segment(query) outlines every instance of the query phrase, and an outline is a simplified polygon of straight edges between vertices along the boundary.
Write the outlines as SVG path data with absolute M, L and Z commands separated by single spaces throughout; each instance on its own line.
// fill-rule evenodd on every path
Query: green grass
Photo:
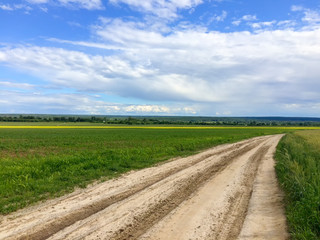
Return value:
M 219 144 L 233 142 L 256 136 L 287 132 L 289 129 L 279 128 L 194 128 L 173 129 L 141 128 L 103 128 L 99 129 L 79 128 L 68 128 L 64 129 L 54 128 L 43 129 L 31 128 L 1 128 L 0 133 L 0 214 L 6 214 L 34 203 L 46 199 L 56 197 L 71 191 L 76 187 L 84 187 L 88 184 L 98 179 L 103 180 L 113 177 L 133 169 L 140 169 L 176 156 L 185 156 Z
M 312 131 L 300 131 L 295 133 L 291 133 L 285 136 L 279 143 L 276 154 L 277 163 L 276 168 L 277 173 L 280 183 L 284 190 L 286 195 L 286 213 L 289 225 L 289 229 L 292 239 L 307 240 L 320 239 L 320 130 L 314 130 Z

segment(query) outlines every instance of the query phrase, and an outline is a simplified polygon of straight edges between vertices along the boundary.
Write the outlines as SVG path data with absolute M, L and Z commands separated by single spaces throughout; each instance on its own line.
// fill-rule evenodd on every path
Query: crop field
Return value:
M 288 134 L 280 141 L 276 155 L 277 163 L 276 168 L 279 180 L 286 194 L 286 211 L 290 232 L 293 239 L 306 239 L 311 240 L 320 239 L 320 130 L 314 131 L 301 131 Z
M 48 126 L 40 127 L 31 126 L 27 127 L 1 127 L 0 132 L 0 214 L 6 214 L 39 201 L 61 195 L 71 191 L 76 187 L 83 187 L 95 180 L 104 180 L 134 169 L 141 169 L 173 157 L 189 155 L 197 151 L 221 144 L 233 142 L 257 136 L 287 132 L 293 130 L 282 128 L 189 128 L 184 127 L 142 128 L 129 127 L 125 128 L 79 127 L 65 128 Z

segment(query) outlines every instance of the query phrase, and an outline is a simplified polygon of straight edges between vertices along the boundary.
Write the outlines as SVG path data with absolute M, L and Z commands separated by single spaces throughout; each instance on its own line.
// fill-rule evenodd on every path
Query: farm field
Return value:
M 304 239 L 313 240 L 320 239 L 320 154 L 320 133 L 319 129 L 314 131 L 300 131 L 288 134 L 283 138 L 278 147 L 276 155 L 277 163 L 276 169 L 280 183 L 286 194 L 286 213 L 288 220 L 289 230 L 293 239 Z
M 131 172 L 113 180 L 95 184 L 85 189 L 79 189 L 68 195 L 4 216 L 0 217 L 0 239 L 85 239 L 227 239 L 245 239 L 249 236 L 265 237 L 272 230 L 272 236 L 277 240 L 286 239 L 287 235 L 280 194 L 273 169 L 273 153 L 282 135 L 276 135 L 255 137 L 235 143 L 221 145 L 191 156 L 177 159 L 149 168 Z M 215 136 L 226 136 L 232 133 L 224 128 L 223 132 L 210 132 Z M 174 132 L 180 139 L 183 132 Z M 267 218 L 260 218 L 261 214 L 267 214 Z M 248 130 L 247 134 L 260 133 Z M 263 227 L 256 227 L 257 220 Z M 199 132 L 193 132 L 193 136 L 199 136 Z M 244 136 L 245 132 L 238 136 Z M 202 137 L 206 136 L 204 131 Z M 192 132 L 188 132 L 189 137 Z
M 265 237 L 269 229 L 273 229 L 274 239 L 287 239 L 286 224 L 282 202 L 282 198 L 273 169 L 273 154 L 283 133 L 291 133 L 287 136 L 313 136 L 309 141 L 316 142 L 313 133 L 318 131 L 299 131 L 293 135 L 294 128 L 264 127 L 162 127 L 127 127 L 75 126 L 71 127 L 49 126 L 11 126 L 1 126 L 0 131 L 0 208 L 0 239 L 73 239 L 77 237 L 109 239 L 180 239 L 192 238 L 209 239 L 246 239 L 250 235 Z M 143 168 L 147 169 L 130 172 L 114 180 L 104 181 L 124 173 Z M 181 157 L 150 168 L 145 168 L 175 157 Z M 36 205 L 40 200 L 55 199 Z M 106 218 L 111 220 L 108 226 L 104 226 Z M 16 212 L 15 211 L 30 205 L 35 205 Z M 258 228 L 255 222 L 263 223 Z M 89 183 L 95 183 L 85 189 Z M 260 218 L 266 214 L 269 218 Z M 180 219 L 191 219 L 185 222 Z
M 176 156 L 185 156 L 219 144 L 233 142 L 256 136 L 287 132 L 284 128 L 203 128 L 199 129 L 189 128 L 176 129 L 156 128 L 78 128 L 63 129 L 57 128 L 32 128 L 0 128 L 0 195 L 0 214 L 6 214 L 41 200 L 58 196 L 71 191 L 76 187 L 84 187 L 93 180 L 100 179 L 104 180 L 134 169 L 140 169 Z

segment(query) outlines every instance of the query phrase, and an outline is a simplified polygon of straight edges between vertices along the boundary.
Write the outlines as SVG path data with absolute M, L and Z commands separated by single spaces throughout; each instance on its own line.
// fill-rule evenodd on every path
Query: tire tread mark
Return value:
M 156 204 L 146 212 L 134 218 L 134 222 L 123 228 L 114 233 L 111 239 L 116 240 L 132 239 L 136 239 L 147 231 L 151 227 L 158 222 L 170 212 L 183 202 L 187 198 L 207 181 L 215 175 L 221 172 L 237 158 L 242 155 L 259 145 L 261 143 L 260 141 L 249 145 L 241 149 L 237 149 L 231 152 L 229 155 L 222 157 L 220 161 L 206 169 L 195 174 L 191 176 L 185 181 L 179 185 L 179 190 L 174 192 L 166 199 Z
M 255 180 L 257 173 L 261 161 L 268 151 L 269 147 L 264 145 L 265 146 L 260 147 L 257 151 L 250 159 L 247 163 L 246 166 L 247 171 L 246 171 L 243 179 L 241 185 L 245 187 L 238 190 L 233 197 L 229 201 L 229 208 L 221 222 L 218 227 L 219 230 L 215 237 L 212 236 L 208 239 L 231 240 L 235 240 L 239 235 L 245 219 L 253 189 L 254 180 Z
M 228 150 L 235 148 L 232 145 L 226 149 L 202 156 L 197 160 L 192 162 L 192 164 L 184 164 L 180 167 L 172 169 L 156 176 L 151 180 L 153 181 L 139 183 L 134 186 L 130 189 L 90 204 L 80 209 L 76 210 L 65 216 L 58 218 L 54 219 L 50 222 L 46 223 L 39 228 L 41 229 L 32 229 L 31 232 L 29 231 L 20 236 L 11 238 L 17 240 L 44 240 L 48 238 L 66 227 L 70 226 L 76 222 L 87 218 L 105 209 L 111 205 L 115 203 L 123 200 L 157 183 L 171 175 L 181 171 L 198 163 L 216 155 L 218 155 L 225 151 L 230 151 Z M 244 143 L 236 144 L 238 148 L 230 153 L 230 155 L 234 155 L 236 156 L 239 152 L 243 151 L 241 147 L 248 145 L 244 149 L 248 151 L 258 145 L 256 142 L 249 141 Z M 193 193 L 196 184 L 192 184 L 192 187 L 190 186 L 192 190 L 189 194 Z M 223 162 L 222 166 L 216 165 L 216 168 L 222 167 L 226 164 Z M 224 158 L 228 158 L 229 154 L 221 160 L 224 162 Z M 259 139 L 259 143 L 264 139 Z M 170 204 L 171 200 L 168 200 L 168 204 Z M 125 235 L 122 231 L 120 235 Z M 167 204 L 167 203 L 162 203 L 161 205 Z

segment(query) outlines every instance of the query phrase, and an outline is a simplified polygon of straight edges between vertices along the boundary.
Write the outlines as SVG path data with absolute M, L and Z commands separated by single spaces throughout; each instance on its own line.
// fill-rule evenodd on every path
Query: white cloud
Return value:
M 304 9 L 304 7 L 298 5 L 294 5 L 292 6 L 291 7 L 291 11 L 303 11 Z
M 32 10 L 33 9 L 29 6 L 24 4 L 8 4 L 4 5 L 0 5 L 0 9 L 7 11 L 21 10 L 25 10 L 25 13 L 30 13 L 28 12 Z
M 219 15 L 214 15 L 214 16 L 210 18 L 208 24 L 210 24 L 215 21 L 217 22 L 221 22 L 225 20 L 227 16 L 228 15 L 226 11 L 221 11 L 223 12 Z
M 66 22 L 69 23 L 67 24 L 73 27 L 77 27 L 82 28 L 83 27 L 80 23 L 72 21 Z
M 257 19 L 256 15 L 244 15 L 241 19 L 241 20 L 246 21 L 253 21 L 257 20 Z
M 232 114 L 232 112 L 230 111 L 225 111 L 221 113 L 220 112 L 216 112 L 216 114 L 214 115 L 219 116 L 231 116 Z
M 124 48 L 119 46 L 119 47 L 113 45 L 101 43 L 92 42 L 78 41 L 63 40 L 54 38 L 49 38 L 46 40 L 53 42 L 61 43 L 65 43 L 73 45 L 89 47 L 102 49 L 111 50 L 122 50 L 126 48 Z M 79 27 L 81 26 L 79 23 L 79 25 L 75 23 L 71 23 L 69 24 L 73 26 Z M 0 56 L 1 58 L 1 54 Z
M 236 26 L 239 26 L 241 24 L 241 20 L 234 20 L 236 21 L 232 21 L 232 24 Z
M 7 4 L 8 5 L 2 5 L 4 4 L 0 5 L 0 9 L 8 11 L 10 11 L 14 10 L 11 6 Z
M 293 20 L 285 20 L 277 22 L 277 26 L 278 26 L 285 29 L 289 29 L 296 26 L 297 24 L 297 22 Z
M 152 104 L 153 105 L 124 104 L 110 103 L 99 100 L 98 97 L 85 94 L 64 94 L 60 93 L 54 94 L 49 94 L 30 92 L 19 92 L 4 90 L 0 90 L 0 103 L 4 105 L 1 110 L 4 113 L 34 113 L 34 106 L 37 106 L 37 113 L 66 113 L 73 114 L 119 114 L 142 115 L 165 115 L 172 114 L 170 115 L 181 114 L 185 115 L 188 114 L 196 114 L 195 110 L 190 107 L 169 106 Z
M 302 20 L 312 24 L 319 24 L 320 22 L 320 13 L 317 11 L 315 11 L 308 9 L 304 12 L 305 15 L 303 19 Z
M 258 20 L 256 16 L 257 15 L 245 15 L 240 18 L 236 20 L 232 21 L 232 24 L 236 26 L 238 26 L 243 22 L 250 22 Z
M 0 60 L 1 62 L 5 62 L 6 60 L 6 54 L 4 52 L 0 51 Z
M 169 113 L 171 112 L 169 107 L 154 105 L 129 105 L 131 106 L 124 107 L 124 111 L 128 113 Z
M 110 0 L 110 3 L 115 4 L 125 4 L 138 11 L 143 12 L 148 14 L 152 14 L 158 17 L 168 19 L 173 19 L 178 17 L 177 12 L 178 10 L 183 9 L 191 9 L 196 6 L 202 3 L 204 1 L 200 0 L 143 0 L 145 1 L 137 0 Z
M 17 83 L 6 81 L 0 81 L 0 86 L 2 87 L 11 88 L 26 89 L 33 89 L 35 86 L 31 84 L 27 83 Z
M 196 110 L 194 108 L 190 107 L 186 107 L 182 108 L 183 111 L 188 114 L 188 113 L 191 114 L 197 114 Z
M 313 9 L 305 8 L 301 6 L 293 5 L 290 9 L 294 12 L 300 12 L 304 15 L 301 20 L 307 24 L 304 28 L 306 29 L 319 28 L 320 22 L 320 11 L 315 9 Z
M 87 98 L 95 104 L 88 104 L 81 101 L 76 111 L 94 112 L 115 111 L 148 113 L 146 112 L 173 113 L 180 112 L 192 114 L 213 113 L 218 112 L 225 115 L 230 111 L 235 115 L 252 111 L 271 110 L 278 109 L 279 113 L 289 104 L 315 105 L 320 102 L 318 77 L 320 73 L 318 65 L 320 61 L 320 29 L 302 29 L 296 31 L 284 27 L 294 25 L 294 21 L 270 22 L 250 22 L 257 18 L 253 15 L 247 15 L 242 20 L 246 19 L 252 26 L 260 30 L 254 33 L 246 32 L 221 33 L 187 24 L 167 30 L 149 23 L 100 18 L 101 23 L 91 29 L 95 34 L 91 39 L 99 39 L 99 43 L 79 41 L 75 42 L 56 39 L 49 39 L 52 41 L 90 47 L 114 50 L 110 55 L 93 55 L 56 48 L 21 46 L 0 48 L 0 63 L 44 80 L 43 84 L 82 93 L 89 92 L 142 100 L 151 104 L 118 106 Z M 170 102 L 179 105 L 174 108 L 158 102 Z M 274 30 L 270 27 L 282 25 L 282 29 Z
M 290 113 L 292 115 L 296 115 L 301 113 L 302 112 L 306 112 L 306 114 L 305 115 L 313 117 L 314 116 L 319 116 L 320 106 L 320 100 L 319 102 L 311 103 L 294 103 L 286 104 L 282 106 L 283 111 Z
M 10 97 L 21 108 L 34 104 L 39 104 L 44 112 L 46 106 L 86 113 L 117 113 L 202 114 L 217 113 L 223 115 L 256 112 L 265 110 L 276 111 L 302 111 L 303 106 L 308 106 L 312 109 L 318 109 L 320 98 L 319 66 L 320 58 L 320 13 L 314 9 L 308 9 L 301 6 L 291 6 L 292 14 L 299 16 L 302 20 L 260 21 L 256 15 L 245 15 L 231 22 L 236 26 L 244 24 L 253 28 L 254 33 L 245 31 L 226 33 L 211 31 L 203 25 L 195 25 L 181 18 L 181 10 L 194 11 L 195 7 L 203 3 L 203 0 L 111 0 L 108 2 L 121 7 L 125 5 L 144 14 L 139 21 L 135 17 L 111 19 L 100 17 L 99 23 L 91 28 L 92 42 L 63 40 L 52 38 L 46 40 L 56 43 L 109 50 L 94 54 L 58 48 L 40 47 L 28 45 L 0 47 L 0 64 L 26 74 L 37 77 L 40 85 L 65 90 L 71 94 L 33 93 L 38 86 L 17 81 L 0 80 L 0 85 Z M 25 0 L 23 4 L 0 4 L 0 9 L 10 11 L 21 9 L 27 11 L 36 6 L 44 11 L 51 5 L 92 10 L 105 8 L 102 0 Z M 103 96 L 115 96 L 125 99 L 135 99 L 149 104 L 122 104 L 108 103 L 89 93 L 97 93 Z M 229 14 L 225 11 L 207 18 L 211 22 L 223 22 Z M 69 21 L 69 25 L 81 27 L 79 23 Z M 15 91 L 23 92 L 20 98 Z M 0 102 L 8 101 L 0 97 Z
M 320 12 L 315 9 L 310 9 L 297 5 L 291 6 L 291 11 L 298 13 L 298 16 L 295 16 L 296 19 L 284 20 L 278 21 L 274 20 L 266 21 L 258 21 L 257 15 L 245 15 L 240 18 L 232 21 L 233 26 L 238 26 L 243 23 L 247 25 L 252 27 L 254 31 L 259 31 L 264 30 L 262 31 L 271 30 L 289 30 L 289 29 L 298 31 L 301 30 L 309 30 L 316 29 L 320 27 Z M 296 20 L 300 17 L 300 21 Z
M 48 0 L 25 0 L 28 2 L 32 4 L 42 4 L 47 3 L 50 1 Z
M 3 62 L 12 67 L 46 80 L 46 84 L 52 84 L 58 87 L 72 89 L 83 92 L 97 92 L 151 101 L 166 101 L 230 105 L 241 102 L 244 106 L 253 105 L 252 98 L 257 105 L 266 104 L 286 103 L 294 99 L 301 101 L 319 101 L 318 93 L 320 86 L 318 79 L 320 74 L 318 64 L 320 60 L 320 30 L 295 32 L 291 30 L 263 31 L 255 34 L 250 32 L 229 33 L 186 31 L 178 31 L 166 36 L 137 29 L 131 23 L 114 25 L 112 21 L 110 26 L 105 26 L 97 32 L 107 41 L 111 41 L 122 48 L 122 53 L 110 56 L 89 55 L 79 52 L 53 48 L 25 47 L 5 48 L 0 51 L 0 55 Z M 127 27 L 130 34 L 122 30 Z M 113 33 L 108 36 L 109 28 Z
M 40 7 L 40 11 L 41 10 L 46 13 L 48 13 L 48 8 L 44 7 Z
M 250 23 L 249 25 L 253 28 L 258 29 L 266 27 L 272 27 L 278 22 L 274 21 L 268 21 L 264 22 L 260 22 Z
M 66 6 L 74 6 L 80 8 L 89 9 L 87 10 L 103 9 L 103 5 L 101 1 L 102 0 L 58 0 L 61 5 Z
M 109 40 L 113 42 L 118 42 L 122 44 L 129 42 L 138 44 L 142 41 L 145 42 L 149 42 L 150 44 L 154 44 L 161 45 L 163 38 L 161 32 L 153 31 L 146 28 L 150 27 L 144 23 L 138 22 L 125 22 L 120 19 L 105 19 L 101 18 L 102 25 L 96 27 L 96 34 L 101 38 Z
M 10 11 L 22 9 L 23 9 L 27 11 L 33 10 L 31 6 L 37 5 L 41 6 L 39 7 L 42 11 L 47 12 L 49 8 L 43 7 L 51 4 L 55 4 L 59 6 L 75 8 L 81 8 L 89 10 L 98 10 L 105 9 L 101 0 L 25 0 L 25 4 L 8 4 L 4 5 L 4 4 L 0 5 L 0 9 Z

